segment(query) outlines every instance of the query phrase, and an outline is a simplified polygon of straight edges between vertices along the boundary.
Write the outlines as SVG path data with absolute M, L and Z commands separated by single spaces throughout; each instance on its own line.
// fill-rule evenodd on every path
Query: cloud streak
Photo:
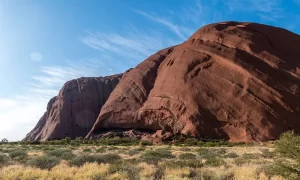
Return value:
M 152 54 L 161 49 L 174 44 L 172 43 L 178 43 L 181 41 L 172 39 L 164 38 L 162 34 L 154 31 L 146 33 L 143 33 L 132 27 L 128 32 L 128 34 L 124 35 L 117 33 L 111 33 L 97 32 L 95 33 L 88 31 L 86 36 L 80 38 L 81 42 L 94 49 L 107 53 L 113 53 L 114 59 L 118 59 L 115 57 L 122 57 L 127 59 L 131 65 L 135 66 L 136 64 Z
M 281 5 L 279 0 L 270 1 L 268 0 L 245 0 L 243 1 L 235 0 L 233 1 L 227 1 L 227 5 L 230 10 L 235 12 L 242 11 L 249 12 L 253 12 L 259 16 L 262 20 L 273 21 L 275 21 L 283 17 L 282 12 L 283 14 L 283 9 L 280 7 Z
M 188 28 L 175 24 L 165 18 L 151 15 L 145 12 L 138 10 L 133 10 L 137 13 L 153 21 L 163 25 L 167 27 L 168 29 L 174 33 L 183 40 L 186 40 L 188 36 L 186 35 L 189 35 L 185 32 L 189 31 Z

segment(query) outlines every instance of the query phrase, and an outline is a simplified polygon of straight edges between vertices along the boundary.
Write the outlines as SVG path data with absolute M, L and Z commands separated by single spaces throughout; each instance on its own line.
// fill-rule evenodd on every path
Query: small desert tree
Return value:
M 1 143 L 8 143 L 8 139 L 7 138 L 3 138 L 1 141 Z
M 278 160 L 276 160 L 272 170 L 273 173 L 280 175 L 288 179 L 300 179 L 300 136 L 298 136 L 292 131 L 288 131 L 290 132 L 283 133 L 280 137 L 280 138 L 275 144 L 276 150 L 280 157 Z

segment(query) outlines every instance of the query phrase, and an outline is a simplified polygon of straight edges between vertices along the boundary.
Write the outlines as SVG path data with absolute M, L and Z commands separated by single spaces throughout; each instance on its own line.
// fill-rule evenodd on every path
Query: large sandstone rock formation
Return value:
M 78 137 L 85 137 L 92 127 L 103 105 L 116 85 L 118 84 L 119 80 L 122 76 L 122 74 L 112 76 L 89 78 L 80 78 L 67 82 L 60 91 L 58 96 L 51 99 L 48 104 L 47 110 L 41 118 L 36 126 L 25 138 L 25 140 L 44 140 L 61 139 L 67 137 L 75 138 Z
M 126 128 L 134 128 L 156 130 L 163 130 L 167 132 L 178 133 L 199 137 L 222 138 L 232 141 L 263 141 L 278 138 L 279 134 L 289 129 L 296 129 L 299 133 L 300 127 L 300 37 L 286 30 L 264 25 L 249 23 L 226 22 L 204 26 L 186 41 L 180 45 L 163 50 L 150 57 L 124 76 L 103 107 L 97 120 L 88 137 L 92 136 L 103 129 Z
M 93 138 L 104 132 L 111 130 L 127 131 L 131 129 L 144 130 L 157 133 L 161 137 L 165 134 L 184 134 L 199 137 L 220 138 L 232 141 L 265 141 L 278 138 L 282 132 L 293 129 L 300 134 L 300 36 L 283 29 L 254 23 L 224 22 L 205 26 L 200 29 L 182 44 L 162 50 L 151 56 L 123 76 L 119 83 L 110 95 L 106 102 L 99 103 L 98 109 L 93 111 L 93 115 L 83 117 L 79 115 L 84 128 L 76 129 L 75 120 L 70 120 L 70 115 L 64 116 L 71 112 L 61 114 L 57 111 L 55 124 L 59 133 L 50 133 L 54 130 L 44 130 L 42 135 L 36 136 L 39 127 L 32 132 L 34 139 L 49 139 L 58 138 L 67 135 L 73 137 L 86 135 L 90 127 L 91 129 L 86 138 Z M 69 104 L 59 103 L 59 109 L 70 108 Z M 47 126 L 48 121 L 41 120 L 39 124 Z M 82 106 L 76 104 L 77 111 L 83 111 Z M 89 94 L 92 101 L 99 99 Z M 67 131 L 57 127 L 69 127 Z M 68 123 L 62 126 L 58 123 Z M 48 112 L 43 116 L 48 117 Z M 95 117 L 98 112 L 99 116 Z M 95 124 L 91 127 L 95 120 Z

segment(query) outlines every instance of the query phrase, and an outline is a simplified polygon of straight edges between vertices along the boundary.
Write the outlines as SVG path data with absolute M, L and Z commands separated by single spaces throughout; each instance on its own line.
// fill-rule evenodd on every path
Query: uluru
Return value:
M 197 31 L 189 38 L 181 44 L 161 50 L 146 59 L 135 67 L 121 74 L 104 77 L 85 77 L 69 81 L 62 88 L 59 94 L 49 101 L 47 110 L 34 129 L 26 135 L 25 140 L 44 140 L 61 139 L 66 137 L 77 138 L 75 137 L 96 138 L 110 131 L 117 131 L 126 133 L 130 135 L 136 131 L 149 134 L 150 138 L 159 137 L 163 138 L 179 134 L 201 138 L 225 139 L 231 142 L 242 142 L 265 141 L 277 139 L 281 133 L 291 129 L 300 134 L 300 36 L 289 31 L 281 28 L 256 23 L 234 22 L 222 22 L 204 26 Z

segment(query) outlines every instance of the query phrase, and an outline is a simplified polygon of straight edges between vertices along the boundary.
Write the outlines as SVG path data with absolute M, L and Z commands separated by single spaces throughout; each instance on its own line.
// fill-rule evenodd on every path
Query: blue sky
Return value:
M 300 35 L 300 0 L 184 0 L 107 0 L 77 0 L 73 1 L 65 0 L 0 0 L 0 139 L 5 137 L 11 140 L 20 140 L 32 129 L 44 112 L 49 99 L 57 94 L 59 90 L 66 81 L 83 76 L 103 76 L 122 72 L 136 65 L 150 55 L 160 49 L 183 42 L 194 32 L 202 26 L 209 23 L 232 20 L 237 21 L 257 22 L 285 28 Z

